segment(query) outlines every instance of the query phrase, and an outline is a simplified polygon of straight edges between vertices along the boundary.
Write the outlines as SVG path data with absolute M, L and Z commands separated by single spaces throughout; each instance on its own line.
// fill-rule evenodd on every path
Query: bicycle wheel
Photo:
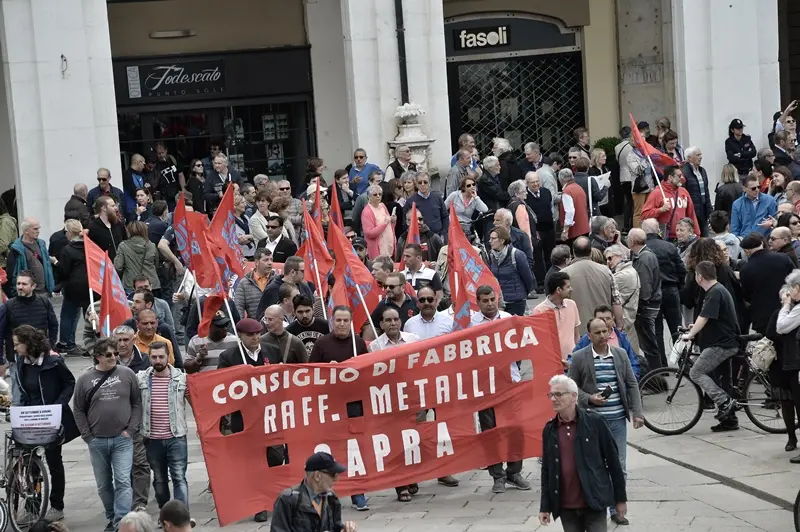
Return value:
M 43 519 L 46 513 L 49 500 L 50 486 L 49 472 L 41 457 L 34 454 L 25 454 L 14 459 L 10 465 L 7 474 L 7 499 L 9 519 L 12 529 L 16 532 L 26 532 L 37 522 Z
M 647 373 L 640 383 L 644 423 L 651 431 L 664 435 L 676 435 L 684 433 L 693 427 L 699 420 L 702 414 L 702 393 L 699 387 L 685 375 L 680 375 L 677 368 L 666 367 L 653 370 Z
M 781 409 L 780 401 L 772 400 L 772 388 L 767 376 L 763 374 L 759 375 L 751 373 L 747 380 L 742 393 L 743 408 L 747 416 L 757 427 L 766 432 L 774 434 L 783 434 L 787 432 Z
M 8 507 L 5 501 L 0 500 L 0 532 L 5 532 L 8 526 L 9 522 L 9 514 Z

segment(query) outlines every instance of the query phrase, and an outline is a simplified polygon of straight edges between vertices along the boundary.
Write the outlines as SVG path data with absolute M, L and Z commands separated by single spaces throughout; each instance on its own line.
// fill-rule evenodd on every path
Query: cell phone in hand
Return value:
M 606 399 L 610 396 L 612 392 L 612 388 L 608 385 L 607 386 L 601 393 L 601 396 Z

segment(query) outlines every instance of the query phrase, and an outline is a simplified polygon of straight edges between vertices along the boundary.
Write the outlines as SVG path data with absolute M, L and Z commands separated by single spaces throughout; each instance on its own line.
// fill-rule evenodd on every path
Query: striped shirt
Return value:
M 607 386 L 611 386 L 612 392 L 603 406 L 594 406 L 593 409 L 605 418 L 614 420 L 625 418 L 625 412 L 622 404 L 613 357 L 610 350 L 606 356 L 601 355 L 592 349 L 593 353 L 597 387 L 601 393 Z
M 151 381 L 150 430 L 151 433 L 150 438 L 160 440 L 173 438 L 170 422 L 169 399 L 169 385 L 171 380 L 169 375 L 161 377 L 153 373 Z
M 203 360 L 199 372 L 203 372 L 217 369 L 220 354 L 231 347 L 237 347 L 238 343 L 235 335 L 228 333 L 227 337 L 219 342 L 213 342 L 207 338 L 196 336 L 192 338 L 187 346 L 186 355 L 183 361 L 192 360 L 197 357 L 199 349 L 202 345 L 206 345 L 207 349 L 207 355 Z

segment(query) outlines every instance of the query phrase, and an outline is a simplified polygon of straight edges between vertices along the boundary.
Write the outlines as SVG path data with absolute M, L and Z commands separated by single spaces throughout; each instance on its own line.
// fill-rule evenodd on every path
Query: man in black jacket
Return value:
M 774 165 L 788 167 L 792 164 L 793 160 L 790 153 L 794 151 L 794 141 L 790 132 L 786 130 L 783 130 L 776 133 L 774 137 L 775 144 L 773 149 L 775 157 L 774 161 Z
M 697 146 L 690 146 L 685 151 L 686 161 L 682 167 L 682 171 L 686 179 L 685 188 L 689 193 L 693 204 L 697 220 L 702 236 L 708 236 L 708 219 L 713 209 L 711 202 L 708 185 L 709 181 L 706 170 L 701 165 L 703 157 L 702 151 Z
M 74 186 L 72 195 L 65 205 L 64 210 L 64 220 L 73 219 L 79 220 L 85 228 L 90 220 L 89 209 L 87 205 L 88 188 L 86 184 L 79 183 Z
M 236 183 L 240 185 L 243 183 L 242 177 L 236 169 L 229 169 L 229 162 L 227 156 L 219 152 L 213 159 L 214 171 L 206 175 L 206 179 L 204 183 L 204 194 L 206 213 L 211 217 L 219 204 L 225 191 L 225 185 L 229 182 Z
M 346 471 L 345 466 L 337 463 L 329 453 L 318 452 L 307 459 L 305 466 L 305 477 L 299 486 L 284 490 L 275 503 L 270 532 L 317 532 L 321 530 L 336 532 L 357 532 L 356 523 L 352 521 L 342 522 L 341 503 L 332 490 L 338 476 Z
M 295 256 L 297 250 L 297 246 L 290 238 L 283 236 L 282 232 L 284 227 L 284 219 L 277 215 L 271 215 L 267 220 L 267 237 L 259 241 L 256 249 L 267 248 L 272 254 L 272 260 L 276 263 L 285 263 L 289 257 Z
M 551 267 L 550 255 L 555 246 L 555 221 L 553 217 L 552 203 L 553 199 L 550 190 L 541 186 L 541 180 L 536 172 L 528 172 L 525 177 L 528 190 L 526 203 L 536 215 L 537 219 L 536 227 L 539 237 L 535 244 L 533 251 L 534 267 L 534 275 L 537 281 L 537 293 L 544 293 L 544 281 L 546 273 Z
M 577 407 L 578 387 L 575 381 L 564 375 L 558 375 L 551 378 L 548 396 L 557 415 L 544 426 L 542 439 L 543 449 L 541 477 L 541 491 L 539 521 L 543 525 L 550 524 L 551 513 L 554 519 L 561 518 L 564 530 L 575 531 L 595 531 L 606 530 L 606 508 L 613 505 L 620 519 L 624 519 L 627 512 L 626 483 L 617 448 L 610 430 L 600 414 L 581 409 Z
M 113 261 L 120 243 L 127 238 L 127 233 L 117 204 L 111 197 L 103 196 L 94 201 L 93 209 L 96 216 L 89 222 L 87 235 L 89 239 L 104 251 L 107 251 L 111 260 Z
M 36 284 L 30 271 L 25 270 L 18 273 L 16 280 L 17 295 L 0 306 L 0 364 L 5 364 L 5 357 L 11 362 L 15 361 L 12 339 L 12 330 L 21 325 L 29 325 L 46 333 L 51 345 L 55 346 L 58 338 L 58 321 L 49 298 L 35 293 Z
M 754 232 L 747 235 L 741 242 L 741 246 L 748 258 L 740 273 L 740 281 L 742 289 L 742 296 L 745 302 L 749 307 L 753 330 L 761 334 L 765 334 L 768 323 L 773 313 L 777 311 L 781 305 L 779 293 L 787 275 L 794 269 L 791 259 L 785 254 L 764 250 L 762 234 Z
M 662 294 L 660 269 L 657 256 L 647 248 L 647 239 L 643 229 L 635 228 L 629 232 L 627 239 L 628 247 L 630 248 L 633 265 L 639 276 L 640 283 L 639 302 L 635 323 L 635 328 L 640 346 L 651 370 L 661 367 L 667 362 L 661 358 L 655 331 L 655 323 L 661 307 Z
M 641 226 L 646 235 L 646 247 L 655 254 L 658 260 L 659 270 L 661 278 L 661 306 L 655 324 L 656 339 L 661 357 L 666 358 L 664 342 L 663 323 L 665 319 L 671 335 L 676 335 L 682 323 L 682 316 L 680 302 L 680 291 L 683 287 L 685 281 L 686 271 L 684 263 L 675 245 L 662 239 L 659 233 L 659 225 L 656 219 L 647 219 L 642 221 Z
M 744 125 L 740 119 L 737 118 L 732 120 L 729 126 L 729 136 L 725 142 L 725 150 L 728 161 L 736 167 L 739 175 L 747 175 L 753 167 L 753 159 L 757 154 L 757 150 L 750 136 L 743 133 Z

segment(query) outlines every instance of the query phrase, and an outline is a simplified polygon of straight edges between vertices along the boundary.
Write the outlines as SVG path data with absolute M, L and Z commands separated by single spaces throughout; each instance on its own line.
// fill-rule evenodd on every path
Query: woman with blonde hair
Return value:
M 62 354 L 71 353 L 76 354 L 77 346 L 75 342 L 75 337 L 78 320 L 81 310 L 86 311 L 89 306 L 89 285 L 85 255 L 83 227 L 78 220 L 70 219 L 65 222 L 64 232 L 68 243 L 59 253 L 58 262 L 54 270 L 56 281 L 61 287 L 63 298 L 60 316 L 59 341 L 55 347 Z
M 722 168 L 721 179 L 715 190 L 716 197 L 714 209 L 720 211 L 725 211 L 730 217 L 732 209 L 732 204 L 743 194 L 743 187 L 740 180 L 736 166 L 732 164 L 727 164 Z
M 114 265 L 121 277 L 124 289 L 131 294 L 134 290 L 134 278 L 141 276 L 145 276 L 149 279 L 153 294 L 160 298 L 160 282 L 157 273 L 157 268 L 159 263 L 158 252 L 155 245 L 148 239 L 148 227 L 144 222 L 136 221 L 127 224 L 128 239 L 120 243 L 114 261 Z
M 393 226 L 396 221 L 396 217 L 389 214 L 387 207 L 382 201 L 383 191 L 379 185 L 372 184 L 367 188 L 368 204 L 364 208 L 361 214 L 361 221 L 363 232 L 367 242 L 368 255 L 371 260 L 380 255 L 393 255 L 395 240 Z

